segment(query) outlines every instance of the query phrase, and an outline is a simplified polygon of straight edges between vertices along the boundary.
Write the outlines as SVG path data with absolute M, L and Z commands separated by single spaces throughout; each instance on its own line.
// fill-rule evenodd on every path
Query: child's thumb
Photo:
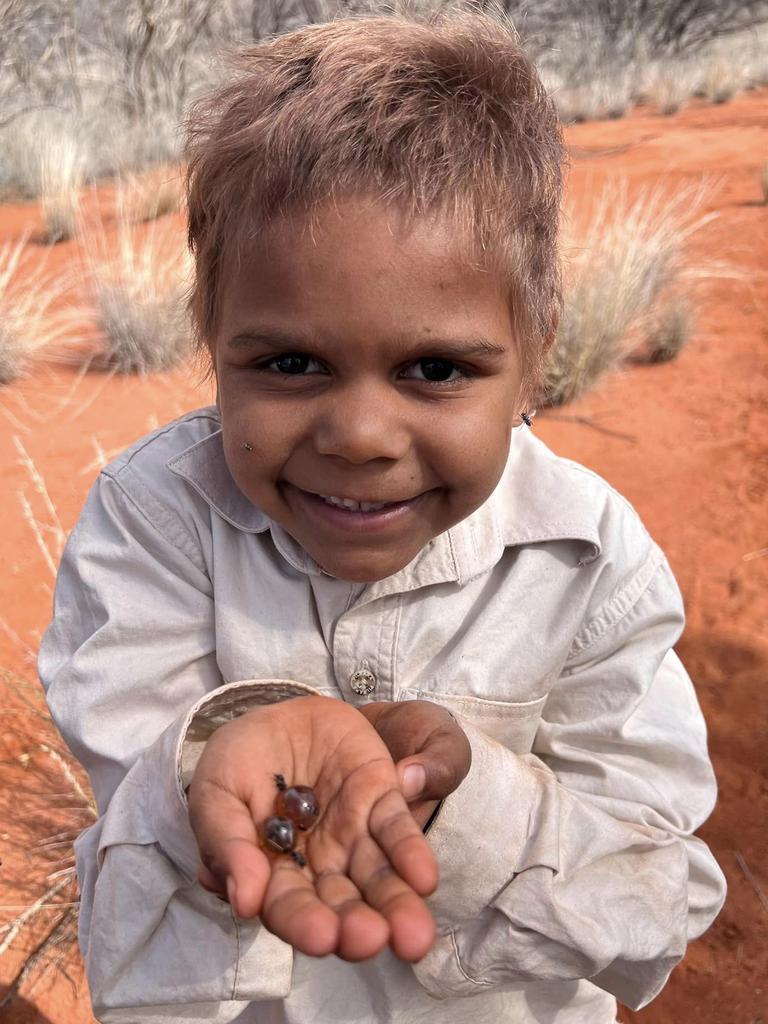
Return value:
M 471 763 L 471 748 L 463 733 L 459 742 L 452 738 L 449 742 L 433 742 L 417 754 L 402 760 L 397 765 L 401 788 L 407 803 L 416 800 L 440 800 L 445 798 L 459 786 L 469 770 Z
M 401 786 L 404 797 L 409 802 L 421 797 L 426 784 L 426 770 L 422 764 L 412 763 L 405 766 L 402 771 L 401 780 Z

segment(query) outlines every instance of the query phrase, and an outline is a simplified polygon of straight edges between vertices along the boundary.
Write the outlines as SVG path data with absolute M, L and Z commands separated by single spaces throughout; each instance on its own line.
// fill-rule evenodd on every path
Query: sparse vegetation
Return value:
M 0 0 L 0 110 L 0 190 L 39 196 L 38 141 L 60 131 L 63 125 L 80 141 L 82 173 L 89 179 L 179 159 L 179 124 L 191 101 L 221 74 L 215 54 L 307 22 L 316 22 L 341 14 L 401 8 L 425 12 L 454 4 L 459 0 L 175 0 L 106 0 L 83 13 L 84 0 Z M 664 2 L 620 0 L 475 0 L 484 9 L 503 11 L 517 26 L 555 96 L 565 121 L 620 116 L 643 100 L 668 113 L 698 93 L 720 103 L 742 89 L 768 81 L 768 0 L 679 0 Z M 686 73 L 672 84 L 682 67 Z
M 14 242 L 9 242 L 0 248 L 0 386 L 8 384 L 23 375 L 34 352 L 59 340 L 64 333 L 66 322 L 61 313 L 56 310 L 56 304 L 67 288 L 66 278 L 61 275 L 51 275 L 46 272 L 45 261 L 41 261 L 25 250 L 27 235 Z
M 599 377 L 620 365 L 631 353 L 656 362 L 676 356 L 690 335 L 692 322 L 686 294 L 691 281 L 707 272 L 705 268 L 690 265 L 685 242 L 714 215 L 701 213 L 703 194 L 700 188 L 682 189 L 671 195 L 659 189 L 642 192 L 630 200 L 625 189 L 605 189 L 588 224 L 579 231 L 580 244 L 569 243 L 566 255 L 566 283 L 564 313 L 546 369 L 542 403 L 556 405 L 570 401 L 594 386 Z
M 137 227 L 132 224 L 124 194 L 119 194 L 117 204 L 117 234 L 113 244 L 102 226 L 84 228 L 83 238 L 87 254 L 88 284 L 95 305 L 97 330 L 102 340 L 105 361 L 108 367 L 119 373 L 150 373 L 170 369 L 183 360 L 190 350 L 191 330 L 186 310 L 185 295 L 189 282 L 188 277 L 189 263 L 182 230 L 178 224 L 155 220 Z
M 77 955 L 77 885 L 72 844 L 81 830 L 96 820 L 96 810 L 83 771 L 59 737 L 45 709 L 39 688 L 8 672 L 0 671 L 4 697 L 0 766 L 15 768 L 13 787 L 7 786 L 0 791 L 0 818 L 4 824 L 4 861 L 19 868 L 16 889 L 20 903 L 4 913 L 0 930 L 0 957 L 13 948 L 25 953 L 13 976 L 6 978 L 0 1011 L 7 1010 L 22 991 L 30 991 L 50 969 L 60 968 L 65 974 Z

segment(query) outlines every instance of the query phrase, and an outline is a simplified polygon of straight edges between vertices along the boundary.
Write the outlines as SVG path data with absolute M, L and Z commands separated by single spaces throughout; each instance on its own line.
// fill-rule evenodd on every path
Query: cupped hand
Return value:
M 420 700 L 395 702 L 375 702 L 363 706 L 360 710 L 375 728 L 396 764 L 402 791 L 409 802 L 412 814 L 419 825 L 423 827 L 429 819 L 438 802 L 456 790 L 467 774 L 471 765 L 471 746 L 462 728 L 450 712 L 436 702 Z
M 333 953 L 351 962 L 371 958 L 389 943 L 398 958 L 416 962 L 432 947 L 435 925 L 423 899 L 437 887 L 436 862 L 404 799 L 395 765 L 383 740 L 358 709 L 332 698 L 308 695 L 250 711 L 216 730 L 207 742 L 189 789 L 189 815 L 203 861 L 198 878 L 203 887 L 228 897 L 234 911 L 243 918 L 259 917 L 268 929 L 301 952 L 317 956 Z M 303 868 L 288 855 L 267 853 L 260 842 L 260 827 L 274 812 L 277 773 L 282 774 L 288 785 L 301 784 L 313 787 L 322 813 L 300 849 L 308 864 Z

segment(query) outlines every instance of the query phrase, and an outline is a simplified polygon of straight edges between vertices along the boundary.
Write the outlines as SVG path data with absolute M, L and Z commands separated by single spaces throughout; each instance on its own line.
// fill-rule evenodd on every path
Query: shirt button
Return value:
M 367 696 L 374 690 L 377 684 L 376 676 L 368 668 L 362 667 L 353 673 L 350 678 L 350 686 L 355 693 L 361 696 Z

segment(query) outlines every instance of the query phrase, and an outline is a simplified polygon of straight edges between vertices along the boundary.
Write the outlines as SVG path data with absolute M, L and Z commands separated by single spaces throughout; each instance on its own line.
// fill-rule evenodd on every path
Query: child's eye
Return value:
M 406 368 L 401 375 L 406 378 L 439 383 L 450 382 L 459 379 L 467 375 L 452 360 L 438 358 L 424 358 Z
M 308 355 L 300 353 L 288 353 L 273 358 L 262 364 L 263 368 L 275 371 L 282 374 L 291 375 L 299 375 L 309 373 L 326 372 L 319 362 Z

